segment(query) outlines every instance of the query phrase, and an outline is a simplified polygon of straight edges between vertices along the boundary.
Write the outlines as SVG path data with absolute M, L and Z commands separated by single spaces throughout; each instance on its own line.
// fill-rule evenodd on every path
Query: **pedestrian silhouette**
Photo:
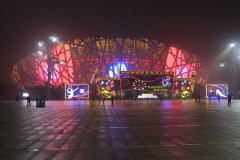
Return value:
M 102 99 L 103 105 L 105 100 L 104 96 L 103 95 Z
M 210 102 L 211 100 L 211 96 L 208 96 L 209 100 Z
M 31 106 L 30 99 L 31 99 L 30 96 L 30 94 L 27 98 L 27 107 L 30 106 Z
M 197 102 L 198 98 L 197 94 L 196 96 L 195 94 L 195 102 Z
M 112 94 L 111 98 L 111 102 L 113 106 L 114 99 L 114 96 Z
M 16 98 L 15 103 L 18 102 L 19 102 L 19 96 L 17 94 Z
M 231 94 L 229 94 L 228 97 L 228 106 L 231 106 Z

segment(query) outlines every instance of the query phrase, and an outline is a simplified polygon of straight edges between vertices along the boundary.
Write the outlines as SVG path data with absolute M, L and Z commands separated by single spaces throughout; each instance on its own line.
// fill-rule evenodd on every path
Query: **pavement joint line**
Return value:
M 229 144 L 225 142 L 223 143 L 205 143 L 199 144 L 201 143 L 193 144 L 179 144 L 163 145 L 158 145 L 142 146 L 130 146 L 114 147 L 103 147 L 105 149 L 119 149 L 126 148 L 130 149 L 135 148 L 147 148 L 162 147 L 179 146 L 195 146 L 212 145 L 223 145 L 221 144 L 229 145 Z M 46 150 L 57 151 L 75 150 L 82 150 L 93 149 L 97 150 L 98 149 L 102 149 L 102 147 L 89 147 L 87 148 L 42 148 L 26 149 L 0 149 L 0 153 L 2 151 L 8 151 L 19 150 L 23 150 L 34 151 L 34 152 Z M 236 148 L 239 149 L 240 149 L 240 148 Z M 234 143 L 233 141 L 232 143 Z
M 105 149 L 114 149 L 129 148 L 127 149 L 136 148 L 147 148 L 162 147 L 179 146 L 192 146 L 215 145 L 228 145 L 226 146 L 232 145 L 228 143 L 237 143 L 235 142 L 224 142 L 222 143 L 196 143 L 180 144 L 163 145 L 156 145 L 140 146 L 130 146 L 114 147 L 103 147 Z M 68 150 L 79 150 L 96 149 L 102 149 L 102 147 L 87 147 L 89 148 L 40 148 L 24 149 L 0 149 L 0 151 L 17 150 L 23 150 L 34 151 L 51 150 L 61 151 Z M 240 143 L 240 142 L 236 142 L 239 143 Z M 240 148 L 236 148 L 239 149 L 240 149 Z

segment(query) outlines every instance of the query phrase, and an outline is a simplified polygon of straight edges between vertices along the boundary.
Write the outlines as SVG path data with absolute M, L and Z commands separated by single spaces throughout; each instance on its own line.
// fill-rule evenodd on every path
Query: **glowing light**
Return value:
M 40 51 L 36 52 L 41 55 L 44 53 Z
M 166 63 L 165 71 L 172 71 L 174 72 L 176 77 L 179 78 L 185 78 L 190 77 L 190 71 L 191 71 L 195 70 L 196 64 L 197 63 L 191 63 L 187 64 L 187 61 L 185 55 L 186 55 L 184 50 L 176 48 L 177 47 L 170 47 L 169 50 L 169 52 L 167 56 Z
M 112 70 L 112 66 L 111 68 L 110 66 L 109 77 L 114 77 L 114 74 Z
M 61 60 L 60 59 L 59 64 L 63 65 L 61 64 L 66 64 L 66 61 L 65 60 Z
M 39 47 L 40 46 L 44 46 L 44 44 L 41 40 L 40 42 L 38 42 Z
M 24 97 L 28 97 L 30 95 L 27 93 L 23 93 L 22 96 Z
M 123 63 L 122 62 L 118 62 L 115 66 L 114 64 L 113 67 L 111 66 L 108 74 L 110 78 L 111 77 L 118 77 L 119 76 L 119 72 L 122 71 L 127 71 L 126 65 Z
M 225 66 L 225 63 L 220 63 L 220 66 L 223 67 Z
M 115 71 L 113 72 L 118 73 L 117 67 L 115 65 L 114 70 Z
M 49 39 L 54 42 L 55 42 L 59 39 L 57 37 L 51 36 L 50 35 Z
M 80 89 L 80 93 L 84 93 L 84 89 Z
M 111 77 L 115 78 L 119 77 L 119 71 L 169 71 L 174 72 L 174 77 L 191 77 L 191 72 L 195 71 L 199 74 L 195 81 L 199 83 L 206 83 L 209 73 L 204 64 L 193 54 L 177 47 L 166 45 L 158 41 L 152 40 L 142 42 L 142 39 L 131 37 L 126 38 L 118 37 L 107 37 L 95 38 L 89 37 L 81 40 L 77 39 L 65 44 L 60 42 L 57 46 L 52 43 L 49 47 L 42 41 L 36 45 L 46 47 L 41 50 L 43 52 L 42 56 L 33 54 L 29 54 L 28 56 L 22 58 L 15 64 L 14 64 L 12 72 L 10 76 L 12 81 L 17 88 L 23 89 L 32 85 L 45 85 L 47 78 L 47 57 L 45 53 L 51 54 L 51 56 L 60 60 L 65 60 L 65 64 L 53 66 L 57 59 L 52 59 L 51 72 L 51 85 L 58 86 L 63 84 L 70 84 L 76 82 L 85 84 L 90 82 L 94 71 L 98 68 L 100 77 Z M 59 41 L 55 37 L 53 40 Z M 230 49 L 230 43 L 228 48 Z M 127 83 L 127 81 L 121 81 Z
M 69 46 L 67 45 L 57 45 L 52 49 L 52 53 L 51 51 L 53 57 L 57 57 L 60 59 L 61 59 L 58 63 L 54 63 L 52 67 L 51 80 L 52 81 L 50 81 L 52 85 L 59 85 L 63 83 L 67 84 L 68 83 L 73 83 L 73 78 L 72 76 L 68 74 L 68 72 L 72 73 L 73 71 L 72 65 L 73 67 L 73 65 L 71 57 L 71 54 L 69 50 Z M 40 62 L 40 60 L 36 59 L 36 62 L 41 64 L 40 65 L 38 68 L 37 73 L 39 76 L 40 81 L 46 81 L 47 79 L 47 71 L 48 65 L 46 61 L 47 60 L 47 56 L 46 53 L 43 57 L 43 61 Z M 69 67 L 68 68 L 67 71 L 64 67 L 65 64 Z M 61 50 L 65 50 L 65 52 L 61 52 Z M 64 65 L 60 65 L 63 64 L 64 64 Z
M 226 84 L 206 84 L 206 98 L 210 98 L 208 97 L 214 98 L 218 98 L 218 95 L 220 95 L 220 96 L 225 98 L 227 97 L 228 89 L 228 85 Z
M 232 43 L 231 45 L 230 43 L 230 47 L 234 47 L 236 45 Z
M 87 84 L 66 84 L 65 87 L 65 99 L 89 99 L 89 85 Z

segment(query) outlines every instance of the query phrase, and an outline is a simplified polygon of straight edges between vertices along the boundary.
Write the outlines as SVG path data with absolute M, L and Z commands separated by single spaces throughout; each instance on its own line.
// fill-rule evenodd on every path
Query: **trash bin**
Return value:
M 45 100 L 43 99 L 37 99 L 36 102 L 36 107 L 45 107 Z

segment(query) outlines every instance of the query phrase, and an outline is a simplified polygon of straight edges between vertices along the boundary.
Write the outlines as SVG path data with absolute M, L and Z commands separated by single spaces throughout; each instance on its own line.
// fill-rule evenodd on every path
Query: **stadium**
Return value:
M 185 50 L 170 44 L 165 44 L 157 40 L 144 38 L 128 37 L 121 37 L 107 36 L 105 37 L 92 37 L 76 39 L 72 40 L 67 43 L 58 44 L 51 46 L 51 61 L 52 65 L 51 70 L 51 78 L 50 82 L 51 86 L 59 86 L 67 84 L 90 84 L 94 83 L 92 80 L 94 74 L 94 78 L 100 77 L 109 78 L 120 78 L 120 71 L 140 71 L 173 72 L 173 78 L 191 78 L 195 72 L 195 83 L 206 84 L 209 76 L 208 70 L 203 62 L 195 55 Z M 48 74 L 47 67 L 48 69 L 47 55 L 40 55 L 36 53 L 32 53 L 27 56 L 22 58 L 14 66 L 10 78 L 16 88 L 23 89 L 40 85 L 45 85 L 47 80 Z

